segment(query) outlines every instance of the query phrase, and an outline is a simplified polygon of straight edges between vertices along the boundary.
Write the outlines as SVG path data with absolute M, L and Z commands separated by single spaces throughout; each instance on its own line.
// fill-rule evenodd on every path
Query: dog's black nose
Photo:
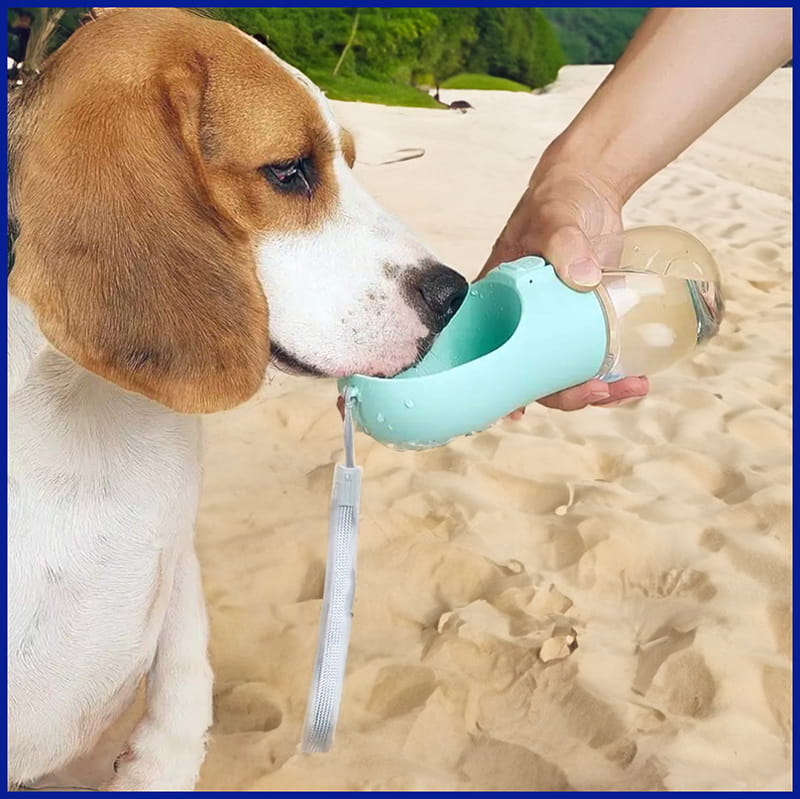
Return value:
M 441 264 L 436 264 L 424 268 L 419 274 L 416 287 L 423 300 L 426 307 L 433 315 L 438 325 L 442 328 L 447 324 L 461 305 L 468 291 L 468 283 L 462 276 L 453 270 Z

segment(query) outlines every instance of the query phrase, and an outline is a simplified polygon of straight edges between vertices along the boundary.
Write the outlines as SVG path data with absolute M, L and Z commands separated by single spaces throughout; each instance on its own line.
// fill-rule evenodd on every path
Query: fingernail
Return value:
M 600 282 L 602 275 L 601 270 L 595 262 L 587 258 L 582 258 L 573 262 L 569 267 L 568 271 L 570 279 L 577 285 L 587 287 L 593 287 Z

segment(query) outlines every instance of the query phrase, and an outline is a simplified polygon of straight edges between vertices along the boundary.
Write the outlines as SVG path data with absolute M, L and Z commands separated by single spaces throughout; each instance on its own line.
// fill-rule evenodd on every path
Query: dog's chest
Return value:
M 100 706 L 114 700 L 115 693 L 146 670 L 155 647 L 169 596 L 176 557 L 182 548 L 190 545 L 199 492 L 199 423 L 195 418 L 176 415 L 47 355 L 10 400 L 9 449 L 9 675 L 12 700 L 23 702 L 28 713 L 53 712 L 52 702 L 65 705 L 54 717 L 74 717 L 66 705 Z M 56 685 L 69 685 L 71 690 L 42 704 L 35 699 Z

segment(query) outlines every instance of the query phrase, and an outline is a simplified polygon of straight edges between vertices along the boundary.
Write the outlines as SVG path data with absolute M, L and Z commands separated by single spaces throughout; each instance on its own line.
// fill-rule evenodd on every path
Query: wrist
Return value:
M 543 153 L 529 181 L 528 195 L 531 201 L 540 206 L 553 201 L 562 201 L 567 198 L 585 210 L 599 200 L 605 217 L 607 213 L 620 215 L 623 206 L 636 188 L 627 189 L 616 173 L 592 157 L 592 152 L 588 147 L 574 146 L 559 136 Z
M 537 173 L 555 170 L 572 171 L 607 197 L 620 209 L 646 180 L 646 176 L 638 176 L 630 166 L 630 155 L 628 160 L 617 156 L 613 140 L 602 136 L 599 131 L 592 135 L 586 135 L 580 126 L 570 126 L 551 143 L 544 152 L 534 173 L 533 181 Z

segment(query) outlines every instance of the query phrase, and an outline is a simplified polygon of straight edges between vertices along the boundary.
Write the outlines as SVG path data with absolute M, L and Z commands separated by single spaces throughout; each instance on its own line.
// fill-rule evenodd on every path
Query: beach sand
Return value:
M 341 717 L 333 751 L 308 757 L 297 753 L 316 647 L 327 543 L 327 515 L 332 469 L 343 455 L 335 384 L 275 374 L 266 391 L 242 408 L 207 419 L 206 476 L 196 535 L 210 613 L 212 662 L 216 676 L 215 723 L 199 790 L 350 789 L 786 790 L 791 788 L 791 71 L 782 69 L 632 199 L 625 212 L 626 225 L 671 224 L 695 234 L 714 252 L 723 273 L 728 312 L 720 335 L 690 360 L 652 379 L 650 396 L 635 405 L 566 414 L 534 405 L 522 421 L 501 423 L 488 432 L 422 453 L 397 453 L 359 435 L 356 455 L 364 470 L 357 592 Z M 399 215 L 447 263 L 473 279 L 545 146 L 569 121 L 608 71 L 606 67 L 566 67 L 548 93 L 446 92 L 446 99 L 468 99 L 475 109 L 467 113 L 334 102 L 336 114 L 357 136 L 359 176 L 385 207 Z M 379 166 L 400 148 L 425 148 L 422 159 Z
M 197 535 L 210 615 L 216 722 L 199 789 L 552 789 L 785 790 L 791 788 L 791 69 L 778 72 L 635 196 L 626 209 L 625 225 L 668 224 L 685 228 L 713 250 L 724 277 L 728 313 L 720 335 L 689 361 L 653 378 L 650 397 L 632 406 L 565 413 L 534 406 L 524 419 L 425 453 L 399 453 L 359 435 L 356 454 L 364 470 L 357 592 L 343 703 L 334 749 L 328 754 L 297 754 L 317 638 L 327 541 L 327 510 L 333 465 L 343 457 L 335 385 L 276 374 L 267 391 L 243 408 L 207 420 L 206 477 Z M 606 67 L 567 67 L 545 95 L 448 91 L 445 99 L 467 99 L 475 108 L 468 114 L 334 102 L 337 115 L 356 135 L 361 181 L 446 261 L 470 279 L 476 275 L 544 147 L 569 121 L 607 72 Z M 381 166 L 397 149 L 424 147 L 424 158 Z M 561 644 L 574 629 L 578 646 L 568 656 Z

